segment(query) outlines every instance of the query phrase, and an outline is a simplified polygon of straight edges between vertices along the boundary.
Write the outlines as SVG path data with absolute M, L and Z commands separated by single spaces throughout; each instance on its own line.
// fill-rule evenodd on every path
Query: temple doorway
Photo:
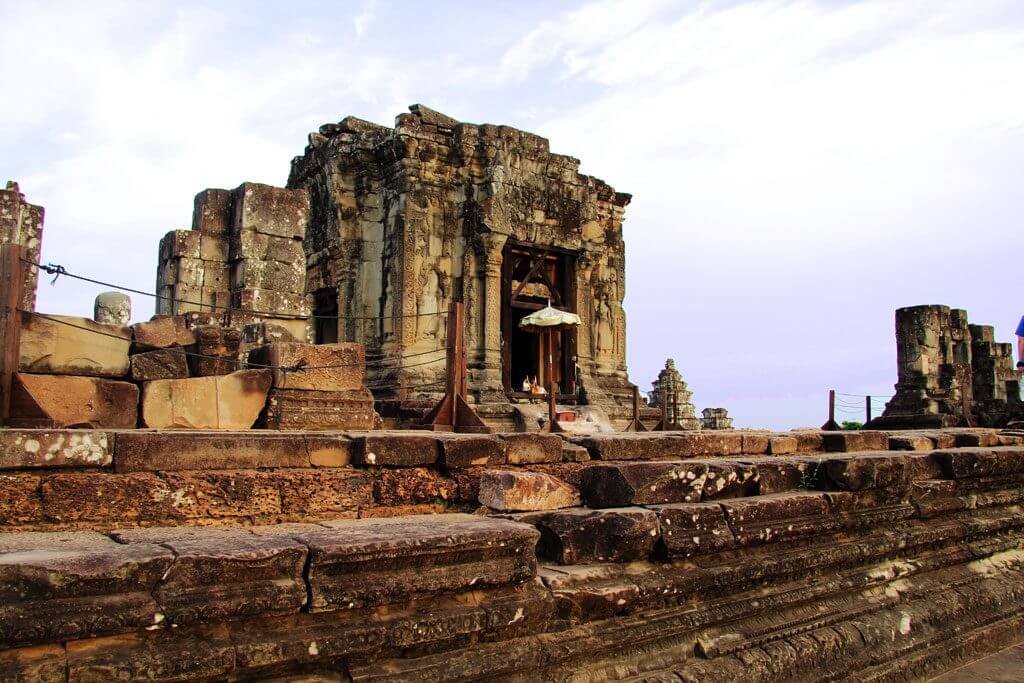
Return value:
M 545 388 L 549 382 L 546 372 L 546 360 L 549 336 L 526 332 L 519 328 L 519 321 L 525 316 L 546 306 L 549 302 L 556 308 L 575 313 L 575 253 L 565 250 L 509 240 L 504 251 L 502 278 L 502 347 L 503 381 L 506 393 L 513 397 L 525 398 L 531 394 L 524 390 L 524 381 L 535 380 Z M 575 356 L 576 334 L 573 330 L 552 334 L 553 380 L 559 384 L 559 400 L 567 402 L 573 401 L 576 394 Z

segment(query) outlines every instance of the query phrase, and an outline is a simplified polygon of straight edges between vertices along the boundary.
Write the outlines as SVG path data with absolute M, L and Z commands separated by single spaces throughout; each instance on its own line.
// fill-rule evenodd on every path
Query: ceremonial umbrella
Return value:
M 548 423 L 544 431 L 556 431 L 556 394 L 557 390 L 553 378 L 553 350 L 554 332 L 574 328 L 581 324 L 579 315 L 553 308 L 549 301 L 546 307 L 523 317 L 519 322 L 520 328 L 531 333 L 548 333 L 547 356 L 547 368 L 549 416 Z

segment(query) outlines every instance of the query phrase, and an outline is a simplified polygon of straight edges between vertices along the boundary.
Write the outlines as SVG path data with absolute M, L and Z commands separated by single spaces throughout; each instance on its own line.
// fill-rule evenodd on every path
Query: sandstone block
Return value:
M 720 505 L 712 503 L 686 503 L 654 506 L 652 510 L 658 515 L 662 537 L 670 559 L 684 558 L 699 553 L 712 553 L 732 548 L 735 542 Z
M 195 343 L 195 337 L 184 316 L 161 315 L 155 317 L 149 321 L 134 324 L 131 329 L 136 345 L 142 350 L 148 350 L 153 348 L 186 347 Z
M 40 646 L 20 648 L 0 651 L 0 680 L 13 681 L 20 683 L 62 683 L 66 681 L 67 664 L 63 645 L 43 645 Z
M 250 313 L 268 318 L 295 316 L 309 316 L 310 310 L 305 295 L 267 289 L 245 288 L 234 290 L 231 294 L 231 306 L 242 313 Z M 293 328 L 288 327 L 296 338 L 305 338 L 305 334 L 296 334 Z M 257 322 L 257 320 L 246 320 L 246 322 Z M 298 321 L 304 324 L 307 321 Z
M 305 469 L 281 470 L 274 473 L 274 478 L 280 489 L 281 509 L 284 514 L 295 514 L 302 518 L 307 516 L 326 517 L 354 517 L 357 511 L 374 506 L 374 479 L 367 471 L 339 468 L 313 470 Z
M 239 351 L 241 339 L 240 331 L 232 328 L 224 328 L 217 325 L 202 325 L 194 328 L 193 333 L 196 340 L 195 351 L 205 357 L 189 356 L 191 374 L 195 377 L 226 375 L 239 369 Z
M 353 440 L 356 445 L 360 464 L 367 465 L 409 467 L 436 464 L 438 457 L 438 439 L 434 436 L 407 432 L 401 433 L 375 432 L 362 435 L 353 435 Z
M 707 479 L 708 464 L 701 461 L 682 462 L 639 462 L 591 464 L 583 468 L 581 475 L 581 496 L 586 505 L 597 508 L 609 508 L 633 505 L 692 502 L 699 502 Z
M 290 389 L 314 391 L 342 391 L 363 389 L 365 377 L 365 357 L 363 345 L 354 343 L 312 344 L 293 342 L 283 342 L 265 345 L 250 352 L 248 362 L 258 365 L 266 365 L 278 367 L 296 368 L 287 372 L 280 370 L 273 370 L 274 387 L 280 389 Z
M 179 379 L 188 378 L 189 372 L 187 358 L 183 351 L 176 349 L 159 349 L 131 355 L 131 374 L 133 381 L 140 382 L 162 379 Z
M 94 636 L 125 629 L 140 629 L 160 623 L 162 619 L 151 594 L 174 558 L 170 551 L 155 545 L 121 546 L 98 534 L 83 532 L 83 537 L 74 534 L 16 533 L 0 534 L 0 632 L 6 645 L 50 642 L 79 637 Z
M 455 500 L 458 495 L 458 482 L 446 477 L 434 470 L 420 467 L 403 467 L 398 469 L 382 468 L 374 475 L 374 499 L 382 506 L 397 506 L 423 504 L 439 504 L 443 507 L 447 503 Z
M 742 442 L 742 453 L 750 455 L 761 455 L 768 452 L 769 446 L 770 435 L 766 433 L 749 433 L 745 432 L 741 434 Z
M 264 407 L 271 383 L 271 373 L 261 370 L 243 370 L 222 376 L 169 380 L 154 380 L 143 385 L 142 409 L 142 420 L 146 426 L 156 428 L 215 429 L 250 429 L 256 421 Z
M 250 288 L 302 294 L 305 290 L 306 283 L 305 258 L 298 261 L 289 263 L 251 259 L 244 259 L 236 261 L 232 266 L 230 288 L 235 289 Z
M 199 232 L 227 236 L 231 231 L 233 216 L 233 206 L 234 200 L 232 191 L 221 189 L 206 189 L 195 195 L 192 230 Z
M 479 500 L 481 504 L 496 510 L 507 511 L 525 511 L 548 510 L 578 506 L 580 502 L 579 493 L 575 488 L 552 476 L 540 473 L 509 471 L 484 471 L 479 486 Z
M 106 524 L 121 524 L 140 521 L 148 522 L 186 519 L 194 502 L 188 492 L 176 489 L 152 473 L 140 473 L 117 475 L 106 472 L 76 472 L 56 474 L 42 478 L 39 490 L 42 508 L 47 519 L 62 524 L 73 524 L 87 522 L 100 522 Z
M 713 460 L 708 462 L 708 468 L 700 499 L 705 501 L 757 495 L 759 478 L 758 468 L 750 463 L 743 463 L 736 461 L 721 461 Z
M 562 440 L 559 436 L 552 434 L 530 433 L 511 433 L 498 435 L 506 444 L 506 459 L 509 464 L 555 463 L 562 461 Z
M 305 257 L 302 241 L 286 237 L 278 237 L 248 230 L 234 233 L 230 236 L 229 249 L 229 256 L 231 261 L 237 261 L 243 259 L 253 259 L 263 261 L 274 261 L 282 263 L 305 263 Z
M 68 467 L 102 467 L 112 463 L 113 440 L 106 432 L 91 430 L 59 430 L 5 429 L 0 432 L 0 469 L 22 469 Z
M 161 262 L 177 258 L 200 258 L 200 237 L 199 233 L 187 230 L 174 230 L 165 234 L 159 244 L 159 254 Z
M 698 456 L 715 456 L 738 455 L 743 453 L 743 443 L 744 435 L 738 432 L 678 432 L 669 434 L 671 455 L 678 458 L 684 458 Z
M 176 681 L 224 679 L 235 670 L 234 647 L 223 624 L 209 627 L 182 629 L 165 629 L 69 642 L 67 646 L 68 680 L 84 683 L 100 683 L 111 680 L 134 681 L 148 680 Z
M 795 492 L 726 500 L 720 503 L 737 544 L 743 546 L 772 542 L 828 531 L 831 527 L 828 503 L 823 493 Z
M 974 432 L 955 432 L 955 447 L 960 448 L 983 447 L 999 446 L 999 440 L 998 435 L 994 432 L 985 432 L 978 431 Z
M 506 441 L 491 435 L 480 435 L 444 434 L 439 436 L 440 460 L 444 467 L 451 469 L 463 468 L 486 465 L 498 465 L 506 463 Z
M 159 494 L 150 494 L 155 503 L 164 503 L 163 495 L 169 498 L 164 504 L 173 514 L 162 511 L 162 516 L 149 518 L 158 521 L 172 521 L 183 518 L 209 521 L 242 519 L 243 523 L 253 518 L 262 518 L 279 515 L 282 509 L 281 500 L 282 483 L 293 470 L 281 469 L 269 471 L 235 470 L 165 472 L 158 477 L 161 488 Z M 137 505 L 149 503 L 145 497 L 139 500 L 137 494 L 128 501 Z M 125 477 L 138 477 L 155 476 L 148 473 L 119 475 Z
M 573 443 L 563 441 L 562 450 L 563 462 L 573 462 L 578 463 L 587 462 L 591 460 L 588 449 Z
M 248 432 L 230 433 L 128 431 L 118 434 L 114 450 L 115 470 L 119 472 L 249 469 L 266 468 L 301 468 L 309 466 L 305 439 L 300 435 Z
M 797 460 L 765 457 L 739 460 L 736 462 L 754 465 L 757 470 L 757 495 L 764 495 L 796 490 L 804 483 L 804 476 L 808 463 Z
M 40 494 L 40 478 L 33 473 L 14 473 L 0 474 L 0 525 L 12 529 L 19 525 L 40 522 L 44 520 L 43 504 Z
M 281 389 L 270 389 L 264 419 L 265 426 L 270 429 L 285 430 L 371 430 L 376 427 L 378 418 L 374 410 L 374 399 L 368 389 L 337 391 L 320 391 Z
M 768 453 L 774 455 L 780 455 L 796 453 L 798 450 L 798 441 L 795 437 L 787 436 L 769 436 Z
M 888 436 L 885 432 L 875 431 L 842 431 L 840 432 L 825 432 L 821 433 L 823 450 L 829 452 L 849 452 L 879 450 L 888 450 Z
M 40 375 L 16 373 L 12 389 L 11 408 L 12 424 L 47 427 L 133 428 L 137 424 L 138 387 L 131 383 L 98 378 L 66 375 Z
M 824 463 L 826 475 L 831 483 L 840 490 L 857 491 L 868 489 L 889 489 L 895 491 L 905 491 L 909 486 L 913 471 L 910 457 L 893 454 L 866 454 L 846 457 L 827 458 Z
M 174 561 L 154 591 L 154 596 L 162 612 L 172 625 L 218 621 L 231 618 L 263 616 L 297 612 L 306 600 L 306 588 L 302 573 L 307 552 L 304 545 L 283 536 L 257 536 L 240 529 L 182 529 L 175 527 L 117 530 L 111 536 L 130 547 L 136 544 L 159 544 L 174 552 Z
M 591 562 L 627 562 L 646 559 L 651 555 L 658 537 L 658 519 L 654 512 L 640 508 L 619 508 L 602 510 L 575 509 L 555 511 L 544 515 L 536 524 L 541 533 L 540 553 L 546 558 L 562 564 L 575 564 Z
M 326 435 L 306 434 L 304 438 L 311 465 L 315 467 L 346 467 L 352 464 L 355 456 L 355 445 L 348 436 L 334 434 Z
M 909 435 L 905 436 L 899 435 L 891 435 L 888 439 L 888 446 L 889 450 L 915 451 L 928 451 L 933 449 L 934 445 L 932 440 L 926 436 L 916 435 Z
M 534 549 L 539 534 L 531 526 L 503 520 L 453 514 L 431 516 L 325 522 L 325 531 L 298 535 L 295 539 L 309 546 L 310 556 L 308 573 L 311 599 L 310 608 L 314 612 L 401 603 L 428 595 L 455 592 L 468 588 L 520 583 L 534 576 L 536 569 Z
M 796 430 L 791 432 L 791 436 L 797 440 L 797 452 L 802 453 L 814 453 L 823 451 L 823 436 L 824 432 L 817 430 Z
M 131 342 L 131 331 L 127 327 L 101 324 L 88 319 L 66 316 L 48 316 L 53 320 L 23 313 L 19 360 L 19 367 L 22 372 L 103 377 L 122 377 L 128 373 L 128 353 Z
M 933 453 L 933 458 L 938 461 L 946 478 L 959 480 L 1010 475 L 1024 471 L 1024 447 L 975 448 L 958 448 L 954 450 L 938 450 Z
M 282 237 L 300 239 L 304 238 L 309 216 L 310 203 L 308 193 L 303 189 L 292 190 L 254 183 L 246 182 L 235 190 L 234 232 L 250 230 L 261 233 Z

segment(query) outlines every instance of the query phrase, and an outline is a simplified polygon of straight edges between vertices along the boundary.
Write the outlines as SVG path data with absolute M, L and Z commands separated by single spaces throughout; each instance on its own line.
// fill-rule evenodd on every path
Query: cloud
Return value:
M 362 38 L 376 14 L 377 4 L 377 0 L 364 0 L 360 13 L 353 19 L 354 28 L 357 40 Z

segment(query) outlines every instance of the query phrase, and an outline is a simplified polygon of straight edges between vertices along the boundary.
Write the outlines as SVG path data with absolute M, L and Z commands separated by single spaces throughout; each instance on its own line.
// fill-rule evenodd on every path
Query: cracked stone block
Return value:
M 162 379 L 183 379 L 189 377 L 189 368 L 185 353 L 177 349 L 160 349 L 151 351 L 131 355 L 131 376 L 133 381 L 140 382 Z
M 713 503 L 686 503 L 652 506 L 652 510 L 658 515 L 661 531 L 661 536 L 670 559 L 685 558 L 698 553 L 711 553 L 733 548 L 735 541 L 721 507 Z
M 271 382 L 270 372 L 263 370 L 242 370 L 227 375 L 181 379 L 155 380 L 144 383 L 141 404 L 143 422 L 146 426 L 154 428 L 219 429 L 250 429 L 264 409 Z
M 65 316 L 49 316 L 53 320 L 24 313 L 23 318 L 19 351 L 19 368 L 21 372 L 115 378 L 127 375 L 129 363 L 128 354 L 132 337 L 130 328 L 118 325 L 108 325 L 85 318 Z
M 641 508 L 624 507 L 604 510 L 574 509 L 560 510 L 544 514 L 535 524 L 542 534 L 539 551 L 544 558 L 566 565 L 593 562 L 626 562 L 648 559 L 651 555 L 659 536 L 658 518 L 654 512 Z
M 481 504 L 496 510 L 507 511 L 525 511 L 548 510 L 578 506 L 580 502 L 579 493 L 575 488 L 552 476 L 540 473 L 509 471 L 491 471 L 483 472 L 479 486 L 479 500 Z
M 584 504 L 596 508 L 609 508 L 633 505 L 693 502 L 699 502 L 707 480 L 708 462 L 694 460 L 678 462 L 638 462 L 590 464 L 582 469 L 580 490 Z
M 40 375 L 24 373 L 15 373 L 11 398 L 11 425 L 49 428 L 72 427 L 105 428 L 132 428 L 136 426 L 139 395 L 138 387 L 131 383 L 99 378 L 67 375 Z

